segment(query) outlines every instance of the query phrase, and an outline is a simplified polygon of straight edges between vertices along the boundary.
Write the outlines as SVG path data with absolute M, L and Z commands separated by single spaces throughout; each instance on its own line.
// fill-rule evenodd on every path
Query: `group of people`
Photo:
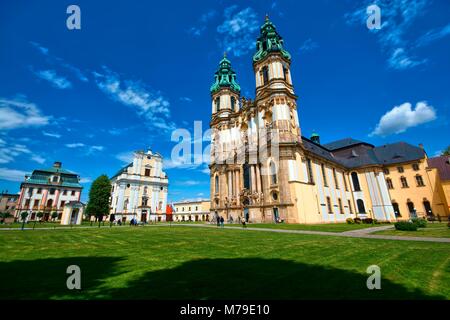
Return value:
M 221 216 L 218 216 L 217 214 L 216 219 L 217 227 L 224 227 L 224 223 L 225 219 Z M 241 223 L 244 229 L 245 227 L 246 229 L 246 222 L 245 218 L 243 218 L 239 216 L 238 219 L 240 224 Z M 229 220 L 229 223 L 233 223 L 233 219 L 231 217 Z
M 217 217 L 217 227 L 224 227 L 224 219 L 221 215 L 220 217 Z

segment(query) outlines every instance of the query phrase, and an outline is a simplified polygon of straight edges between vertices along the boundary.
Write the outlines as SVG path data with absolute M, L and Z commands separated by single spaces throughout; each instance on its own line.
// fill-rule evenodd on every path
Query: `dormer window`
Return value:
M 58 182 L 58 176 L 53 176 L 52 181 L 54 182 Z

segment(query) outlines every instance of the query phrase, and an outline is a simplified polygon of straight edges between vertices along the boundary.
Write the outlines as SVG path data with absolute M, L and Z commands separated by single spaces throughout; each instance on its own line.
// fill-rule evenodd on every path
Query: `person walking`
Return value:
M 224 226 L 224 219 L 221 215 L 220 220 L 220 224 L 223 229 Z
M 221 217 L 219 216 L 217 216 L 217 227 L 220 227 L 220 221 Z
M 241 219 L 243 228 L 247 228 L 245 218 L 243 218 Z

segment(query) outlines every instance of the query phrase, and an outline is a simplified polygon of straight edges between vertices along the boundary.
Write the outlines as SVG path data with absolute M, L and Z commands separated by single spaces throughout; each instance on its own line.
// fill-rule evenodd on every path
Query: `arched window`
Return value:
M 217 174 L 215 177 L 215 189 L 214 189 L 216 194 L 220 193 L 219 192 L 219 178 Z
M 232 96 L 230 100 L 231 100 L 231 109 L 234 110 L 235 109 L 236 101 L 235 97 Z
M 246 189 L 250 189 L 250 168 L 248 164 L 244 164 L 243 166 L 243 170 L 244 188 Z
M 401 214 L 398 203 L 394 202 L 392 202 L 393 210 L 394 208 L 394 213 L 396 217 L 401 217 Z
M 433 216 L 433 214 L 430 202 L 428 200 L 424 200 L 423 203 L 426 215 L 429 216 Z
M 216 111 L 217 113 L 220 109 L 220 97 L 217 97 L 215 100 L 215 105 Z
M 355 191 L 361 191 L 360 185 L 359 183 L 358 174 L 356 172 L 352 172 L 351 174 L 354 190 Z
M 271 183 L 272 185 L 277 184 L 277 171 L 275 163 L 272 160 L 270 163 L 270 171 Z
M 287 68 L 284 66 L 283 65 L 283 70 L 284 80 L 287 81 L 288 81 L 288 72 L 289 72 Z
M 358 213 L 364 213 L 366 212 L 363 200 L 359 199 L 358 198 L 357 203 Z
M 263 81 L 263 85 L 266 85 L 267 84 L 269 79 L 268 72 L 268 67 L 266 66 L 265 65 L 262 69 L 262 75 Z
M 407 205 L 408 209 L 411 216 L 414 217 L 416 216 L 416 212 L 415 207 L 413 202 L 409 201 L 408 200 Z
M 49 199 L 47 202 L 47 208 L 51 208 L 53 205 L 53 199 Z

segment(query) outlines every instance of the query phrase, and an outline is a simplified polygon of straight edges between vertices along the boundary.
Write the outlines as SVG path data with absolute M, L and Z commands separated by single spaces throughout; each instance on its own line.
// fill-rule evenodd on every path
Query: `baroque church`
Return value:
M 386 221 L 433 215 L 448 216 L 449 206 L 444 193 L 437 187 L 440 183 L 437 169 L 428 166 L 427 156 L 422 146 L 415 146 L 402 142 L 376 147 L 368 143 L 349 138 L 321 145 L 319 134 L 314 134 L 309 138 L 302 136 L 298 113 L 298 105 L 290 70 L 291 57 L 273 23 L 266 17 L 256 44 L 256 51 L 253 56 L 253 67 L 256 85 L 256 95 L 254 99 L 242 97 L 236 74 L 225 55 L 220 62 L 210 90 L 212 100 L 210 181 L 211 211 L 213 215 L 236 221 L 243 219 L 250 222 L 318 223 L 327 222 L 343 222 L 348 218 L 368 218 Z

